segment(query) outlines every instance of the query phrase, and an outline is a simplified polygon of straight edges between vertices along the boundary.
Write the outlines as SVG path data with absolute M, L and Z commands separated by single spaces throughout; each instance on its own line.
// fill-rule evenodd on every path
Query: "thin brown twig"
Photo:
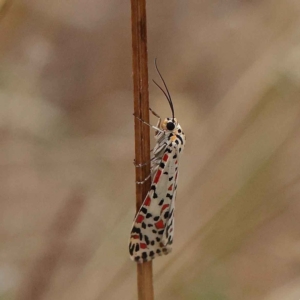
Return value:
M 131 0 L 132 43 L 133 69 L 134 97 L 134 115 L 147 122 L 149 122 L 149 107 L 148 84 L 147 48 L 146 8 L 146 0 Z M 135 117 L 135 162 L 138 164 L 144 163 L 150 160 L 150 131 L 148 127 Z M 137 265 L 138 300 L 153 300 L 152 262 L 147 262 Z M 150 181 L 148 181 L 143 184 L 136 185 L 136 209 L 139 209 L 150 187 Z M 150 173 L 150 168 L 147 163 L 143 168 L 136 168 L 136 181 L 143 181 Z

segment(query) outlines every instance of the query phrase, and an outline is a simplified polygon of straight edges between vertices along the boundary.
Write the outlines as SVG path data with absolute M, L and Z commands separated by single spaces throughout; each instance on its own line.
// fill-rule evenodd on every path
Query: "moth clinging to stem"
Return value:
M 168 101 L 173 116 L 166 118 L 162 121 L 158 114 L 151 110 L 152 114 L 158 118 L 157 126 L 153 126 L 138 118 L 140 121 L 156 130 L 155 135 L 156 144 L 153 150 L 151 161 L 151 172 L 145 179 L 137 184 L 142 184 L 151 178 L 151 187 L 134 219 L 130 235 L 129 247 L 129 251 L 131 259 L 140 263 L 149 261 L 158 256 L 170 253 L 172 249 L 174 230 L 174 214 L 178 177 L 178 170 L 179 160 L 184 148 L 186 139 L 184 133 L 175 116 L 173 103 L 167 86 L 157 66 L 157 62 L 155 58 L 155 67 L 162 81 L 166 91 L 153 80 L 153 81 L 163 93 Z M 140 164 L 135 167 L 141 167 L 146 164 Z

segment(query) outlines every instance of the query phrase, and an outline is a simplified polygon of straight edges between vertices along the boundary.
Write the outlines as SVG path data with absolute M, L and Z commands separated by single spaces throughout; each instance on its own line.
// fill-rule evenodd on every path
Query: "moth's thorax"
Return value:
M 174 134 L 184 135 L 184 133 L 179 123 L 178 123 L 176 127 L 173 131 Z

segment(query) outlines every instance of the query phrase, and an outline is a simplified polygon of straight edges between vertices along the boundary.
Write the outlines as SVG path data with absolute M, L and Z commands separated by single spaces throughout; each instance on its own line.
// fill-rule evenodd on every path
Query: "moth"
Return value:
M 129 248 L 130 258 L 134 261 L 141 263 L 149 261 L 157 257 L 171 252 L 174 233 L 174 216 L 175 202 L 178 179 L 178 169 L 180 157 L 184 149 L 186 140 L 185 135 L 175 116 L 173 103 L 167 86 L 158 68 L 155 59 L 155 67 L 162 81 L 166 91 L 153 80 L 163 93 L 168 101 L 172 112 L 172 117 L 165 118 L 163 121 L 153 110 L 149 109 L 158 119 L 157 125 L 153 126 L 138 118 L 142 122 L 150 126 L 156 130 L 155 136 L 156 144 L 153 149 L 151 161 L 151 173 L 145 180 L 138 183 L 142 184 L 151 177 L 152 182 L 151 187 L 134 219 L 130 235 Z M 146 164 L 135 165 L 140 167 Z

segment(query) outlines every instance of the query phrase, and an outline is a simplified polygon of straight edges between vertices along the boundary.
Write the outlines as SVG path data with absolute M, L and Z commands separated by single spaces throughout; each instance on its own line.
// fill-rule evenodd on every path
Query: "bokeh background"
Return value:
M 153 62 L 156 56 L 173 98 L 176 115 L 187 136 L 187 145 L 181 161 L 179 185 L 176 206 L 176 227 L 173 254 L 154 260 L 154 284 L 156 300 L 300 300 L 300 2 L 296 0 L 212 0 L 194 1 L 150 0 L 148 6 L 149 78 L 158 79 Z M 16 0 L 9 4 L 2 0 L 0 4 L 6 11 L 0 15 L 0 177 L 0 300 L 62 300 L 137 299 L 135 264 L 129 260 L 127 244 L 135 209 L 135 195 L 132 72 L 130 13 L 130 1 L 106 1 Z M 162 116 L 170 116 L 170 110 L 166 100 L 154 84 L 150 84 L 150 106 Z

